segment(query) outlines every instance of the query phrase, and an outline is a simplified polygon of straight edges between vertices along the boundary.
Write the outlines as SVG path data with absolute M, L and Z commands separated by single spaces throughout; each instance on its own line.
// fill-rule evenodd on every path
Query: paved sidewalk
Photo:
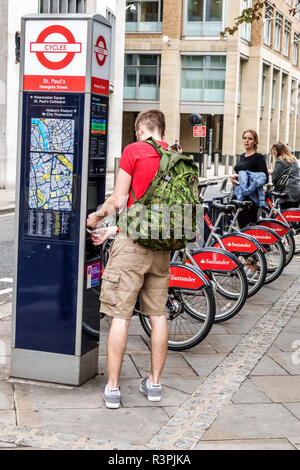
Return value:
M 276 282 L 265 287 L 255 296 L 248 300 L 240 314 L 228 321 L 214 326 L 208 337 L 199 345 L 185 352 L 169 352 L 163 377 L 163 400 L 158 403 L 150 403 L 139 391 L 140 380 L 149 373 L 150 365 L 149 342 L 135 317 L 131 323 L 128 344 L 121 377 L 122 407 L 118 410 L 107 410 L 102 399 L 102 389 L 106 382 L 106 343 L 108 328 L 107 320 L 102 320 L 99 355 L 99 375 L 79 388 L 66 386 L 9 379 L 11 313 L 11 303 L 0 307 L 0 448 L 67 449 L 235 449 L 300 449 L 300 307 L 299 303 L 300 287 L 300 257 L 296 257 Z
M 0 189 L 0 214 L 6 214 L 4 213 L 14 212 L 15 208 L 15 189 Z

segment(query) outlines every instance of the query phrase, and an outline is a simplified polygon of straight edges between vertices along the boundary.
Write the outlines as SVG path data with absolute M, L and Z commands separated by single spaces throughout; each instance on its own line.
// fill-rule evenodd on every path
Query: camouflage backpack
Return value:
M 146 247 L 156 250 L 170 251 L 185 248 L 187 241 L 194 241 L 196 230 L 196 208 L 199 203 L 198 196 L 198 167 L 192 158 L 170 149 L 166 150 L 151 137 L 145 141 L 156 149 L 161 157 L 160 167 L 144 195 L 137 202 L 137 200 L 131 187 L 131 193 L 135 203 L 125 210 L 120 216 L 118 225 L 131 239 Z

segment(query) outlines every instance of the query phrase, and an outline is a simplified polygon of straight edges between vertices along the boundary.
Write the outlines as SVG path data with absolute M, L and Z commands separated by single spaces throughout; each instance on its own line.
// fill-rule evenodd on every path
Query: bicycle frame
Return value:
M 274 218 L 281 221 L 293 229 L 294 233 L 297 234 L 300 232 L 300 227 L 294 228 L 289 224 L 294 223 L 300 223 L 300 209 L 296 207 L 295 208 L 291 208 L 280 210 L 279 204 L 280 198 L 276 198 L 274 203 L 268 194 L 266 198 L 266 203 L 269 209 L 269 214 L 268 214 L 270 218 Z

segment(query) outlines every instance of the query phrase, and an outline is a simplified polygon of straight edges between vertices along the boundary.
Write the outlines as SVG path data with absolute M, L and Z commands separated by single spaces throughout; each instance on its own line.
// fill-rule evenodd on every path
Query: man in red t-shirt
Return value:
M 119 379 L 123 358 L 126 348 L 129 322 L 131 318 L 138 293 L 141 299 L 141 311 L 150 316 L 152 330 L 151 337 L 151 372 L 148 378 L 144 379 L 140 385 L 140 391 L 151 401 L 161 401 L 161 376 L 166 357 L 168 344 L 168 328 L 166 314 L 166 305 L 168 294 L 170 254 L 165 251 L 156 251 L 142 246 L 134 242 L 123 233 L 118 232 L 110 250 L 109 260 L 102 278 L 101 295 L 101 312 L 112 317 L 112 321 L 108 339 L 108 382 L 104 391 L 104 400 L 108 408 L 118 408 L 120 404 L 120 394 Z M 146 191 L 158 170 L 160 163 L 160 156 L 153 147 L 144 141 L 152 136 L 165 148 L 169 147 L 163 140 L 165 132 L 165 117 L 161 111 L 155 109 L 140 113 L 135 124 L 137 142 L 127 146 L 122 153 L 119 170 L 113 194 L 98 211 L 89 215 L 87 225 L 94 228 L 100 225 L 104 217 L 118 212 L 127 203 L 128 207 L 133 204 L 133 199 L 129 189 L 132 188 L 136 198 L 140 199 Z M 111 227 L 94 231 L 92 237 L 95 245 L 100 245 L 112 235 L 116 235 L 116 227 Z

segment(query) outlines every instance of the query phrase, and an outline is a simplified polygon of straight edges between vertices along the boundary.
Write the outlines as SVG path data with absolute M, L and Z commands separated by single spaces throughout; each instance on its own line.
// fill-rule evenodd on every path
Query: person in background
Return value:
M 171 147 L 172 149 L 177 151 L 178 152 L 182 153 L 182 147 L 177 139 L 176 141 L 175 139 L 175 145 L 174 143 Z
M 287 188 L 283 192 L 287 194 L 288 198 L 284 200 L 280 203 L 280 208 L 285 209 L 293 207 L 297 207 L 300 203 L 300 188 L 299 169 L 297 161 L 295 157 L 290 152 L 285 144 L 279 141 L 271 147 L 272 152 L 275 158 L 275 164 L 274 169 L 272 173 L 272 181 L 274 185 L 276 191 L 276 184 L 281 176 L 289 169 L 291 168 L 292 172 L 288 182 Z
M 234 170 L 236 173 L 231 179 L 233 184 L 238 184 L 238 173 L 241 171 L 247 171 L 256 173 L 261 172 L 266 175 L 266 184 L 269 179 L 269 174 L 265 160 L 263 155 L 257 152 L 258 144 L 258 134 L 253 130 L 247 130 L 243 133 L 242 140 L 245 151 L 241 156 L 239 162 L 235 165 Z M 238 220 L 240 228 L 243 228 L 252 223 L 253 225 L 257 220 L 257 216 L 258 208 L 257 204 L 253 203 L 253 205 L 247 210 L 242 211 L 239 215 L 239 219 Z

